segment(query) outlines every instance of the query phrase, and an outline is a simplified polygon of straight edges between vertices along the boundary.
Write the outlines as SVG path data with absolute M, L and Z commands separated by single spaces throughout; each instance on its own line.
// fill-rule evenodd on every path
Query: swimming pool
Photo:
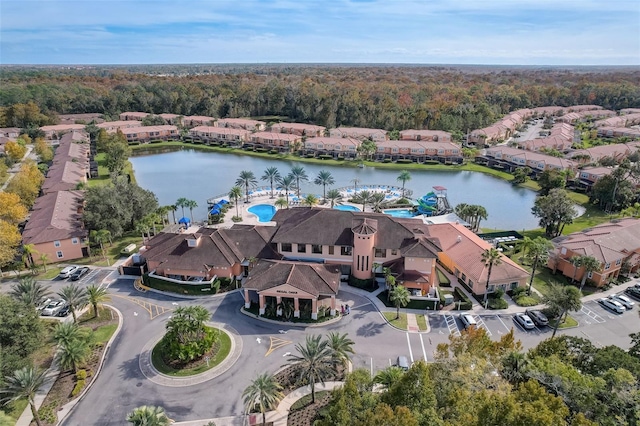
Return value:
M 400 209 L 396 210 L 383 210 L 383 213 L 394 217 L 405 218 L 411 218 L 415 217 L 415 215 L 413 211 L 408 209 Z
M 355 211 L 360 212 L 361 210 L 357 207 L 349 205 L 337 205 L 333 208 L 336 209 L 344 211 Z
M 257 204 L 259 205 L 252 206 L 247 209 L 249 212 L 257 216 L 259 222 L 267 222 L 271 221 L 276 212 L 276 208 L 272 205 L 268 204 Z

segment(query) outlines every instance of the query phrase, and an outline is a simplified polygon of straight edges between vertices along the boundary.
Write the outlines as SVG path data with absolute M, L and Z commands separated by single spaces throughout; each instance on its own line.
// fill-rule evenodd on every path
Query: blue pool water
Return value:
M 259 205 L 252 206 L 248 208 L 249 212 L 258 216 L 258 222 L 267 222 L 271 221 L 276 212 L 276 208 L 272 205 L 268 204 L 257 204 Z
M 411 218 L 415 216 L 415 214 L 410 210 L 406 209 L 403 209 L 399 210 L 383 210 L 383 213 L 394 217 L 405 218 Z
M 333 208 L 336 209 L 344 211 L 355 211 L 360 212 L 361 210 L 357 207 L 349 205 L 337 205 Z

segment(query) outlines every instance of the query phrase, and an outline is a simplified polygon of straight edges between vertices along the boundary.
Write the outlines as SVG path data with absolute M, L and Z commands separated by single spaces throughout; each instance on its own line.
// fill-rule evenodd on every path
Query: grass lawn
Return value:
M 98 177 L 88 180 L 87 186 L 91 187 L 95 186 L 104 185 L 110 182 L 110 175 L 108 170 L 106 166 L 106 153 L 98 153 L 94 158 L 98 165 Z M 132 182 L 135 182 L 134 171 L 131 163 L 128 161 L 123 173 L 131 176 Z
M 416 315 L 416 318 L 418 326 L 421 332 L 422 331 L 426 331 L 427 329 L 426 317 L 423 315 Z
M 227 333 L 220 331 L 218 343 L 219 346 L 215 356 L 211 358 L 208 365 L 204 363 L 196 367 L 188 369 L 175 369 L 169 366 L 164 363 L 160 354 L 157 349 L 158 345 L 152 350 L 152 362 L 155 368 L 160 372 L 167 375 L 177 377 L 191 376 L 202 373 L 218 365 L 229 355 L 231 347 L 231 338 Z
M 58 276 L 62 268 L 55 266 L 47 266 L 47 268 L 46 272 L 41 272 L 35 276 L 36 281 L 37 280 L 50 280 Z
M 303 408 L 310 404 L 312 400 L 311 394 L 308 394 L 295 401 L 290 408 L 290 411 L 295 411 Z M 328 391 L 316 391 L 315 395 L 316 401 L 317 401 L 330 392 Z
M 560 324 L 558 328 L 559 329 L 564 329 L 578 326 L 578 323 L 575 319 L 568 315 L 565 321 Z M 552 329 L 555 325 L 555 320 L 551 320 L 549 324 L 549 325 Z
M 396 312 L 383 312 L 384 317 L 389 321 L 391 325 L 395 326 L 397 328 L 404 330 L 408 329 L 407 317 L 406 313 L 400 313 L 399 319 L 396 319 Z
M 93 339 L 96 344 L 105 344 L 111 337 L 117 328 L 118 324 L 111 324 L 107 325 L 101 326 L 96 329 L 93 334 Z
M 417 300 L 411 299 L 408 305 L 404 306 L 404 308 L 410 309 L 425 310 L 429 309 L 430 310 L 435 310 L 434 303 L 424 300 Z M 386 307 L 396 307 L 392 303 L 388 301 L 387 291 L 382 291 L 384 292 L 379 293 L 377 297 L 384 303 Z

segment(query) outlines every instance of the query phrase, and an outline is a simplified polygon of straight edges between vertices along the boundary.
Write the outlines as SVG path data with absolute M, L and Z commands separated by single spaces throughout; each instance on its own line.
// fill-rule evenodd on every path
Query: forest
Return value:
M 171 66 L 92 67 L 0 67 L 0 109 L 33 101 L 49 119 L 39 124 L 56 124 L 56 114 L 99 112 L 105 114 L 107 119 L 117 119 L 117 114 L 124 111 L 140 111 L 158 114 L 168 112 L 184 115 L 202 115 L 216 117 L 259 117 L 267 121 L 290 121 L 319 124 L 329 128 L 347 126 L 382 128 L 391 131 L 411 128 L 445 130 L 458 135 L 491 124 L 508 112 L 521 108 L 555 105 L 597 104 L 609 109 L 640 107 L 640 71 L 628 68 L 584 68 L 578 69 L 506 67 L 409 66 L 269 65 L 231 65 Z M 0 112 L 0 127 L 20 125 L 8 121 Z

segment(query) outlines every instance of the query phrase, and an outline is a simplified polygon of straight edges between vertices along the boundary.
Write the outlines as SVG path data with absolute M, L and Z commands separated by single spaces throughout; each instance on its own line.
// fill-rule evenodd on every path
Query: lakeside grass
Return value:
M 99 153 L 95 155 L 94 159 L 98 164 L 98 177 L 90 179 L 86 182 L 88 187 L 99 186 L 107 184 L 111 179 L 109 171 L 106 166 L 106 153 Z M 124 174 L 130 176 L 132 182 L 135 182 L 135 177 L 133 169 L 131 162 L 127 161 L 127 163 L 124 170 Z

